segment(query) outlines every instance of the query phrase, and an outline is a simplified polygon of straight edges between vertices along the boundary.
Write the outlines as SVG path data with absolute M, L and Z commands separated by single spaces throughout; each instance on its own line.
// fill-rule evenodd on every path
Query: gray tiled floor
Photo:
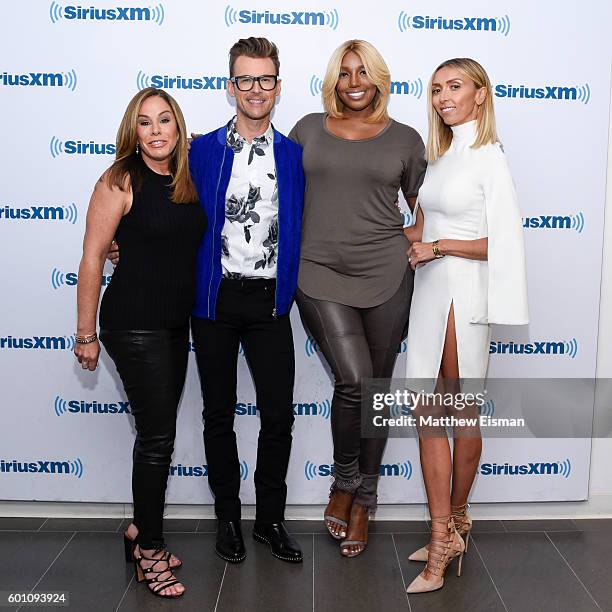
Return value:
M 449 568 L 443 589 L 433 593 L 406 596 L 405 587 L 421 570 L 424 565 L 406 560 L 408 555 L 427 541 L 428 528 L 426 522 L 372 521 L 367 552 L 354 559 L 340 558 L 338 546 L 325 532 L 322 522 L 296 521 L 287 523 L 303 548 L 304 564 L 286 564 L 272 557 L 266 548 L 250 539 L 252 523 L 245 520 L 243 526 L 248 553 L 247 561 L 239 565 L 226 564 L 213 551 L 216 522 L 209 520 L 166 520 L 165 529 L 169 548 L 183 559 L 184 566 L 176 573 L 189 589 L 182 599 L 170 602 L 150 595 L 145 586 L 134 582 L 132 567 L 124 563 L 121 533 L 128 523 L 119 519 L 51 519 L 42 518 L 0 518 L 0 549 L 6 562 L 0 572 L 0 591 L 70 591 L 71 609 L 79 612 L 159 610 L 300 612 L 305 611 L 427 612 L 437 610 L 481 612 L 612 611 L 612 519 L 533 521 L 475 521 L 469 552 L 464 557 L 462 577 L 456 577 L 456 561 Z

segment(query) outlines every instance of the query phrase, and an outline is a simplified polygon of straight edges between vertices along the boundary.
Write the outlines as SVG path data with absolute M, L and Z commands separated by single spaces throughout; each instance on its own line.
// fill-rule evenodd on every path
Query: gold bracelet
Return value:
M 81 335 L 75 334 L 75 339 L 76 343 L 83 344 L 88 344 L 93 342 L 97 340 L 97 334 L 95 331 L 93 334 L 85 335 Z
M 444 257 L 445 255 L 440 252 L 438 243 L 440 241 L 436 240 L 432 242 L 432 248 L 434 256 L 437 259 Z

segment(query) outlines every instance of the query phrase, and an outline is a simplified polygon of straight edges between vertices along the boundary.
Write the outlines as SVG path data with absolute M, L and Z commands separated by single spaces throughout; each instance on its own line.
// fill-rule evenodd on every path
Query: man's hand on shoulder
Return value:
M 111 262 L 113 266 L 117 265 L 119 261 L 119 247 L 116 241 L 114 239 L 111 243 L 109 250 L 107 254 L 107 259 Z
M 190 150 L 191 144 L 193 141 L 194 140 L 204 135 L 200 133 L 193 133 L 192 131 L 191 136 L 191 137 L 187 139 L 188 146 L 188 150 Z

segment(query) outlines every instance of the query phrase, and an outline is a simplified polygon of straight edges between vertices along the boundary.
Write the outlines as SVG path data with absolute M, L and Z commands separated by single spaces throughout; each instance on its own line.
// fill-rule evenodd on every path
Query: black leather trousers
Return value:
M 377 482 L 387 437 L 371 438 L 361 438 L 361 382 L 363 378 L 391 378 L 400 344 L 406 333 L 413 283 L 413 274 L 409 268 L 396 293 L 384 303 L 370 308 L 358 308 L 334 302 L 315 299 L 298 290 L 296 299 L 303 321 L 319 346 L 333 373 L 335 381 L 331 412 L 331 423 L 334 448 L 334 462 L 335 486 L 345 490 L 357 490 L 356 497 L 364 506 L 375 506 Z
M 175 329 L 153 330 L 101 330 L 100 339 L 116 366 L 124 387 L 135 423 L 136 435 L 133 452 L 132 488 L 134 508 L 134 523 L 139 531 L 137 542 L 143 549 L 163 548 L 163 512 L 169 468 L 174 447 L 177 410 L 184 384 L 188 357 L 188 325 Z

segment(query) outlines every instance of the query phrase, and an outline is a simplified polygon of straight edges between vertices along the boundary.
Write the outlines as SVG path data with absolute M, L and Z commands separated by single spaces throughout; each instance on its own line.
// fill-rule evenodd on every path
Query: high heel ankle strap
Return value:
M 431 531 L 439 533 L 447 533 L 455 528 L 453 516 L 449 515 L 450 516 L 431 518 Z M 439 527 L 443 524 L 443 528 Z M 436 529 L 435 530 L 434 526 L 439 528 Z
M 434 518 L 431 519 L 431 536 L 427 564 L 427 568 L 429 572 L 437 576 L 443 575 L 448 565 L 452 559 L 462 553 L 464 549 L 464 545 L 461 537 L 456 528 L 452 515 Z

